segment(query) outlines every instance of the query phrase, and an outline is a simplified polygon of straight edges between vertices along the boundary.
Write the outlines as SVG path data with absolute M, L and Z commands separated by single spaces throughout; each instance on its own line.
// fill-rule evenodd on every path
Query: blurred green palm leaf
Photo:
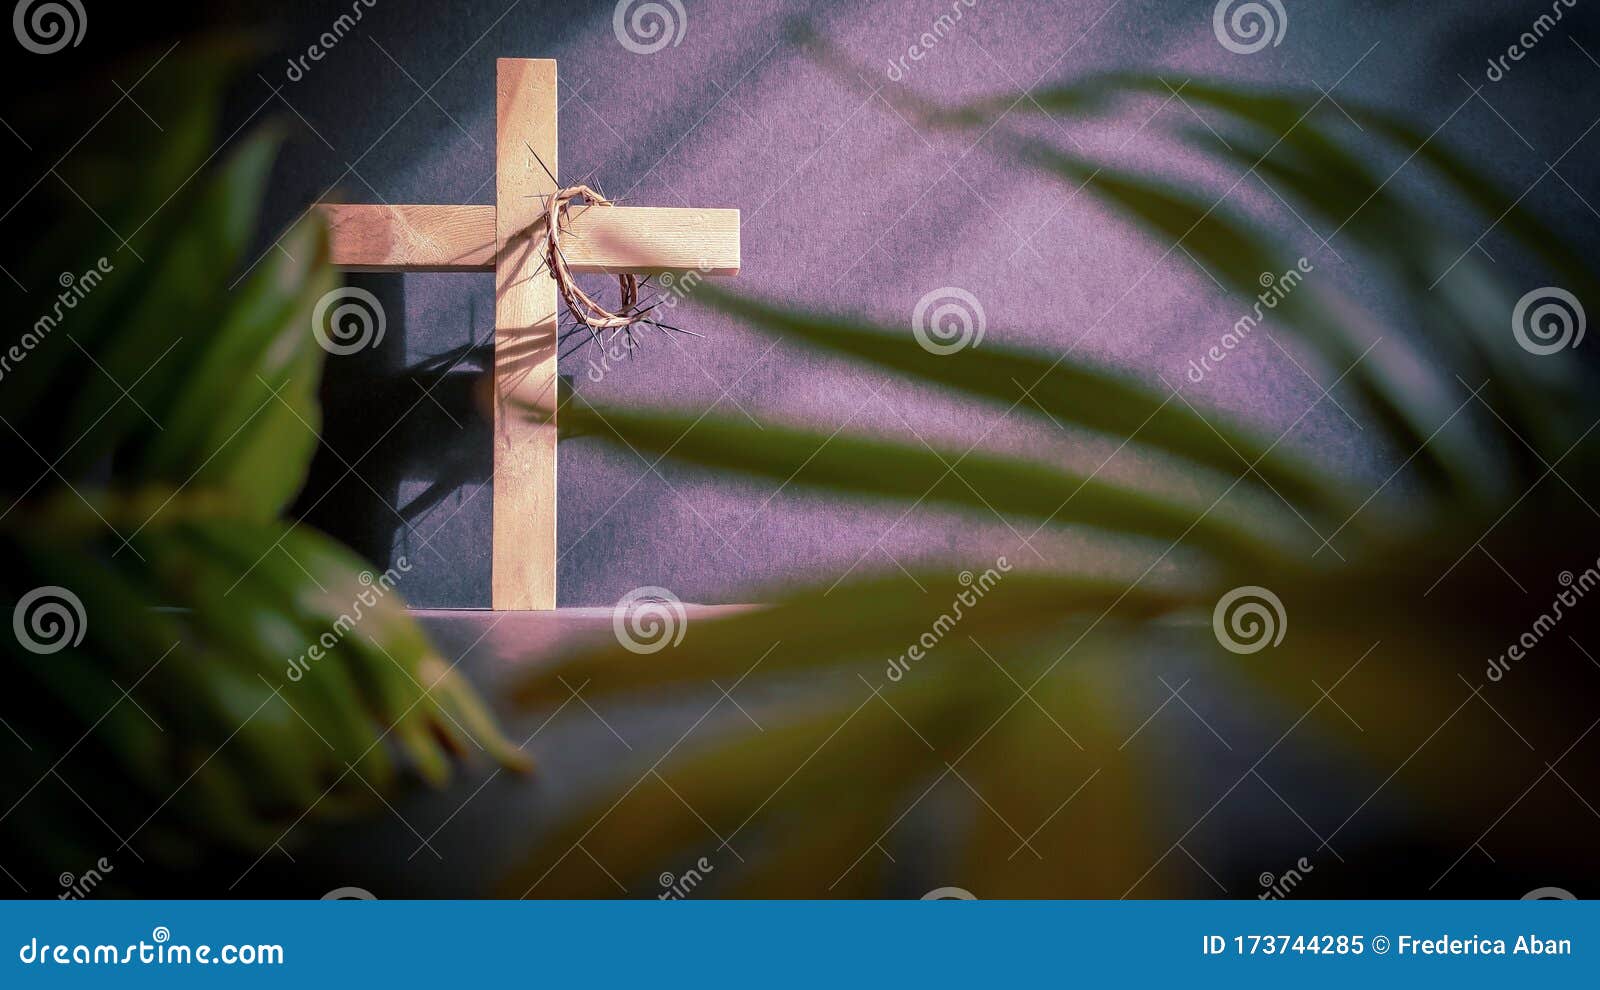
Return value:
M 13 472 L 0 525 L 6 598 L 18 603 L 38 589 L 65 608 L 65 631 L 43 612 L 27 619 L 46 649 L 30 649 L 31 637 L 4 640 L 12 687 L 0 708 L 9 729 L 12 771 L 0 795 L 0 830 L 37 854 L 25 869 L 35 889 L 50 890 L 58 871 L 76 872 L 106 856 L 126 889 L 162 890 L 165 878 L 235 856 L 247 864 L 277 844 L 300 841 L 295 825 L 369 813 L 407 769 L 436 784 L 450 777 L 453 757 L 484 754 L 511 767 L 525 764 L 457 673 L 436 653 L 406 611 L 392 574 L 381 576 L 326 536 L 278 518 L 303 484 L 317 440 L 322 352 L 312 333 L 312 309 L 337 283 L 320 223 L 300 223 L 254 263 L 260 202 L 283 135 L 269 124 L 226 144 L 217 132 L 218 103 L 249 49 L 233 42 L 190 42 L 171 50 L 140 93 L 141 106 L 165 126 L 162 141 L 135 139 L 114 114 L 64 161 L 62 188 L 47 184 L 26 208 L 51 217 L 19 277 L 38 286 L 78 273 L 75 300 L 54 325 L 36 326 L 26 359 L 7 373 L 0 405 Z M 87 210 L 74 200 L 80 187 L 96 197 Z M 130 238 L 109 235 L 94 214 Z
M 697 621 L 682 646 L 645 658 L 614 647 L 529 676 L 518 697 L 543 708 L 568 697 L 560 678 L 581 677 L 595 702 L 665 689 L 709 692 L 734 685 L 804 685 L 811 701 L 764 714 L 762 731 L 737 721 L 686 734 L 619 803 L 612 794 L 558 827 L 506 884 L 509 895 L 616 893 L 572 849 L 626 849 L 613 877 L 631 893 L 656 889 L 653 871 L 741 851 L 716 890 L 767 896 L 820 896 L 902 889 L 906 877 L 984 878 L 983 896 L 1117 896 L 1216 890 L 1199 873 L 1162 868 L 1187 833 L 1158 814 L 1168 777 L 1131 744 L 1148 713 L 1122 696 L 1128 667 L 1171 652 L 1198 654 L 1263 707 L 1289 713 L 1268 755 L 1295 733 L 1329 740 L 1384 788 L 1404 789 L 1428 824 L 1395 841 L 1428 841 L 1439 882 L 1490 821 L 1516 836 L 1495 846 L 1506 863 L 1585 861 L 1581 829 L 1532 832 L 1509 811 L 1560 803 L 1559 777 L 1584 805 L 1600 776 L 1572 755 L 1594 727 L 1596 690 L 1581 647 L 1598 628 L 1591 609 L 1567 615 L 1540 662 L 1491 673 L 1485 662 L 1523 639 L 1564 578 L 1597 566 L 1600 516 L 1588 498 L 1600 465 L 1585 443 L 1600 420 L 1591 374 L 1577 354 L 1535 358 L 1510 333 L 1517 289 L 1469 256 L 1390 184 L 1412 156 L 1429 167 L 1450 195 L 1499 224 L 1582 297 L 1600 298 L 1585 254 L 1434 137 L 1387 113 L 1340 101 L 1369 134 L 1358 133 L 1318 95 L 1261 91 L 1193 79 L 1181 91 L 1213 118 L 1174 126 L 1170 138 L 1265 181 L 1301 214 L 1322 220 L 1396 290 L 1415 319 L 1376 316 L 1329 278 L 1309 279 L 1273 310 L 1274 324 L 1302 338 L 1374 420 L 1398 470 L 1381 486 L 1335 475 L 1305 453 L 1160 388 L 1071 357 L 1006 346 L 1003 332 L 955 355 L 929 355 L 905 331 L 838 314 L 795 310 L 702 287 L 699 298 L 761 331 L 933 387 L 1109 437 L 1189 478 L 1200 468 L 1234 480 L 1210 506 L 993 449 L 937 450 L 922 442 L 655 410 L 616 409 L 570 399 L 563 418 L 575 433 L 703 470 L 759 476 L 793 488 L 1017 519 L 1026 529 L 1086 526 L 1116 538 L 1152 539 L 1154 562 L 1108 578 L 1092 559 L 1010 573 L 951 628 L 940 621 L 961 589 L 952 574 L 990 560 L 795 593 L 766 610 Z M 904 111 L 941 126 L 990 129 L 1002 151 L 1060 182 L 1061 194 L 1097 196 L 1163 245 L 1179 243 L 1231 291 L 1249 300 L 1295 259 L 1275 232 L 1227 205 L 1227 181 L 1213 191 L 1053 146 L 995 122 L 1006 113 L 1093 114 L 1174 89 L 1156 76 L 1118 73 L 947 111 L 904 100 Z M 1234 656 L 1207 620 L 1227 592 L 1245 586 L 1270 588 L 1283 602 L 1284 643 L 1254 656 Z M 955 789 L 963 810 L 939 812 L 950 848 L 917 847 L 910 825 L 933 785 Z M 908 671 L 890 665 L 934 628 L 937 640 Z M 1365 805 L 1323 837 L 1352 858 L 1348 827 Z M 1241 511 L 1229 494 L 1253 489 L 1266 500 Z M 1387 141 L 1395 161 L 1384 167 L 1371 138 Z M 899 868 L 893 853 L 909 846 L 917 860 Z M 1424 484 L 1390 484 L 1405 468 Z

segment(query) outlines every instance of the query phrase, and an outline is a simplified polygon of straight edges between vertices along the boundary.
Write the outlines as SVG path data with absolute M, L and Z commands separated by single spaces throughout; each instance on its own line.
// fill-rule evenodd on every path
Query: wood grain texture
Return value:
M 568 211 L 569 225 L 561 240 L 561 250 L 572 270 L 579 273 L 640 273 L 699 270 L 703 275 L 737 275 L 740 268 L 740 211 L 736 209 L 696 209 L 616 206 L 577 206 Z
M 370 205 L 322 204 L 319 208 L 328 223 L 332 263 L 348 271 L 386 272 L 393 271 L 417 272 L 492 271 L 495 267 L 497 248 L 494 206 Z
M 532 237 L 548 196 L 557 190 L 551 174 L 558 175 L 557 78 L 554 60 L 500 59 L 497 63 L 497 122 L 495 240 L 495 366 L 492 588 L 493 610 L 543 610 L 556 608 L 557 514 L 557 293 L 555 282 L 543 268 L 537 239 Z
M 562 237 L 562 250 L 572 271 L 579 273 L 640 273 L 699 270 L 703 275 L 737 275 L 740 267 L 740 211 L 733 209 L 702 209 L 576 206 L 568 212 L 568 232 Z M 494 270 L 497 251 L 495 206 L 379 205 L 324 204 L 320 207 L 329 224 L 333 264 L 346 270 L 376 272 L 392 271 L 437 272 Z M 544 222 L 539 218 L 535 237 L 541 235 Z

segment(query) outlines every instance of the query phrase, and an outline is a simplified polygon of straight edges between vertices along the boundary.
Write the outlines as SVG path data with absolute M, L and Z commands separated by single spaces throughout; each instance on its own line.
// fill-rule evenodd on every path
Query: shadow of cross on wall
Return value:
M 547 204 L 558 189 L 557 62 L 544 59 L 497 60 L 496 203 L 492 206 L 324 204 L 333 263 L 343 270 L 365 272 L 495 272 L 495 285 L 491 607 L 496 610 L 542 610 L 556 608 L 557 395 L 558 291 L 543 254 Z M 568 215 L 561 251 L 568 268 L 574 273 L 647 274 L 695 270 L 708 275 L 737 275 L 740 263 L 739 210 L 596 206 Z

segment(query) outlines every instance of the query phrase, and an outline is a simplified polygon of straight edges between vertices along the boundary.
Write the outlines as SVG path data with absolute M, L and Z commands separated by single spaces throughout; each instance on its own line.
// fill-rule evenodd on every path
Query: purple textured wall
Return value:
M 943 103 L 1014 93 L 1099 70 L 1152 69 L 1174 85 L 1201 74 L 1308 88 L 1403 110 L 1479 160 L 1521 190 L 1586 124 L 1540 98 L 1600 72 L 1575 45 L 1552 40 L 1478 100 L 1467 86 L 1484 83 L 1484 61 L 1517 37 L 1537 5 L 1284 1 L 1289 22 L 1280 45 L 1244 56 L 1218 43 L 1209 0 L 902 0 L 802 4 L 759 0 L 686 0 L 662 5 L 683 29 L 679 42 L 648 54 L 628 49 L 613 29 L 617 3 L 559 4 L 481 0 L 444 5 L 378 0 L 351 34 L 294 82 L 281 58 L 263 72 L 316 133 L 297 139 L 275 183 L 274 212 L 285 218 L 336 182 L 344 199 L 368 202 L 493 202 L 494 58 L 518 56 L 560 59 L 561 172 L 642 205 L 739 207 L 744 213 L 744 272 L 734 287 L 762 298 L 856 311 L 911 333 L 912 313 L 925 294 L 950 286 L 970 292 L 985 313 L 988 340 L 1058 351 L 1180 384 L 1187 367 L 1246 311 L 1189 257 L 1137 231 L 1095 198 L 1007 162 L 992 132 L 930 132 L 913 126 L 883 97 L 904 88 Z M 562 605 L 607 605 L 638 585 L 664 585 L 688 602 L 752 601 L 777 586 L 997 553 L 1056 558 L 1098 546 L 1081 532 L 1047 532 L 1023 546 L 1032 524 L 860 504 L 756 481 L 714 477 L 579 438 L 560 447 L 560 597 Z M 328 443 L 301 511 L 377 558 L 405 553 L 415 564 L 406 592 L 420 606 L 486 606 L 490 511 L 488 431 L 471 398 L 493 322 L 489 276 L 361 277 L 389 308 L 389 335 L 379 350 L 330 362 Z M 963 449 L 977 441 L 1093 470 L 1116 446 L 994 407 L 952 402 L 905 382 L 769 338 L 691 304 L 677 314 L 705 338 L 651 342 L 643 353 L 590 381 L 587 349 L 563 364 L 585 394 L 607 402 L 644 404 L 910 438 Z M 1183 98 L 1136 101 L 1091 125 L 1046 119 L 1024 98 L 1003 121 L 1082 153 L 1135 166 L 1158 166 L 1227 195 L 1224 208 L 1268 221 L 1281 233 L 1284 270 L 1300 259 L 1381 310 L 1384 301 L 1337 238 L 1326 244 L 1264 185 L 1175 150 L 1172 129 L 1202 124 Z M 1333 376 L 1271 327 L 1183 396 L 1282 432 L 1310 407 Z M 1394 454 L 1363 445 L 1356 404 L 1320 402 L 1285 441 L 1353 475 L 1382 480 Z M 282 52 L 303 52 L 348 4 L 307 2 L 289 10 Z M 799 15 L 862 70 L 858 81 L 828 71 L 784 33 Z M 1589 215 L 1571 191 L 1545 182 L 1526 201 L 1552 217 Z M 1138 480 L 1148 467 L 1124 452 L 1101 475 Z M 1474 224 L 1442 211 L 1438 221 L 1470 246 Z M 889 66 L 916 45 L 923 55 L 891 73 Z M 1568 159 L 1591 181 L 1593 154 Z M 951 15 L 931 47 L 921 43 L 943 14 Z

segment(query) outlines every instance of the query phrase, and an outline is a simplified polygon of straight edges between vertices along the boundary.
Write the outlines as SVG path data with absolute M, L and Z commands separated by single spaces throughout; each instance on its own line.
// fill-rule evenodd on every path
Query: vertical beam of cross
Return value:
M 553 609 L 556 605 L 555 571 L 557 468 L 557 287 L 544 266 L 537 228 L 558 174 L 557 78 L 554 60 L 500 59 L 497 64 L 497 161 L 494 367 L 492 607 L 496 610 Z M 548 549 L 549 555 L 528 553 L 530 547 Z

